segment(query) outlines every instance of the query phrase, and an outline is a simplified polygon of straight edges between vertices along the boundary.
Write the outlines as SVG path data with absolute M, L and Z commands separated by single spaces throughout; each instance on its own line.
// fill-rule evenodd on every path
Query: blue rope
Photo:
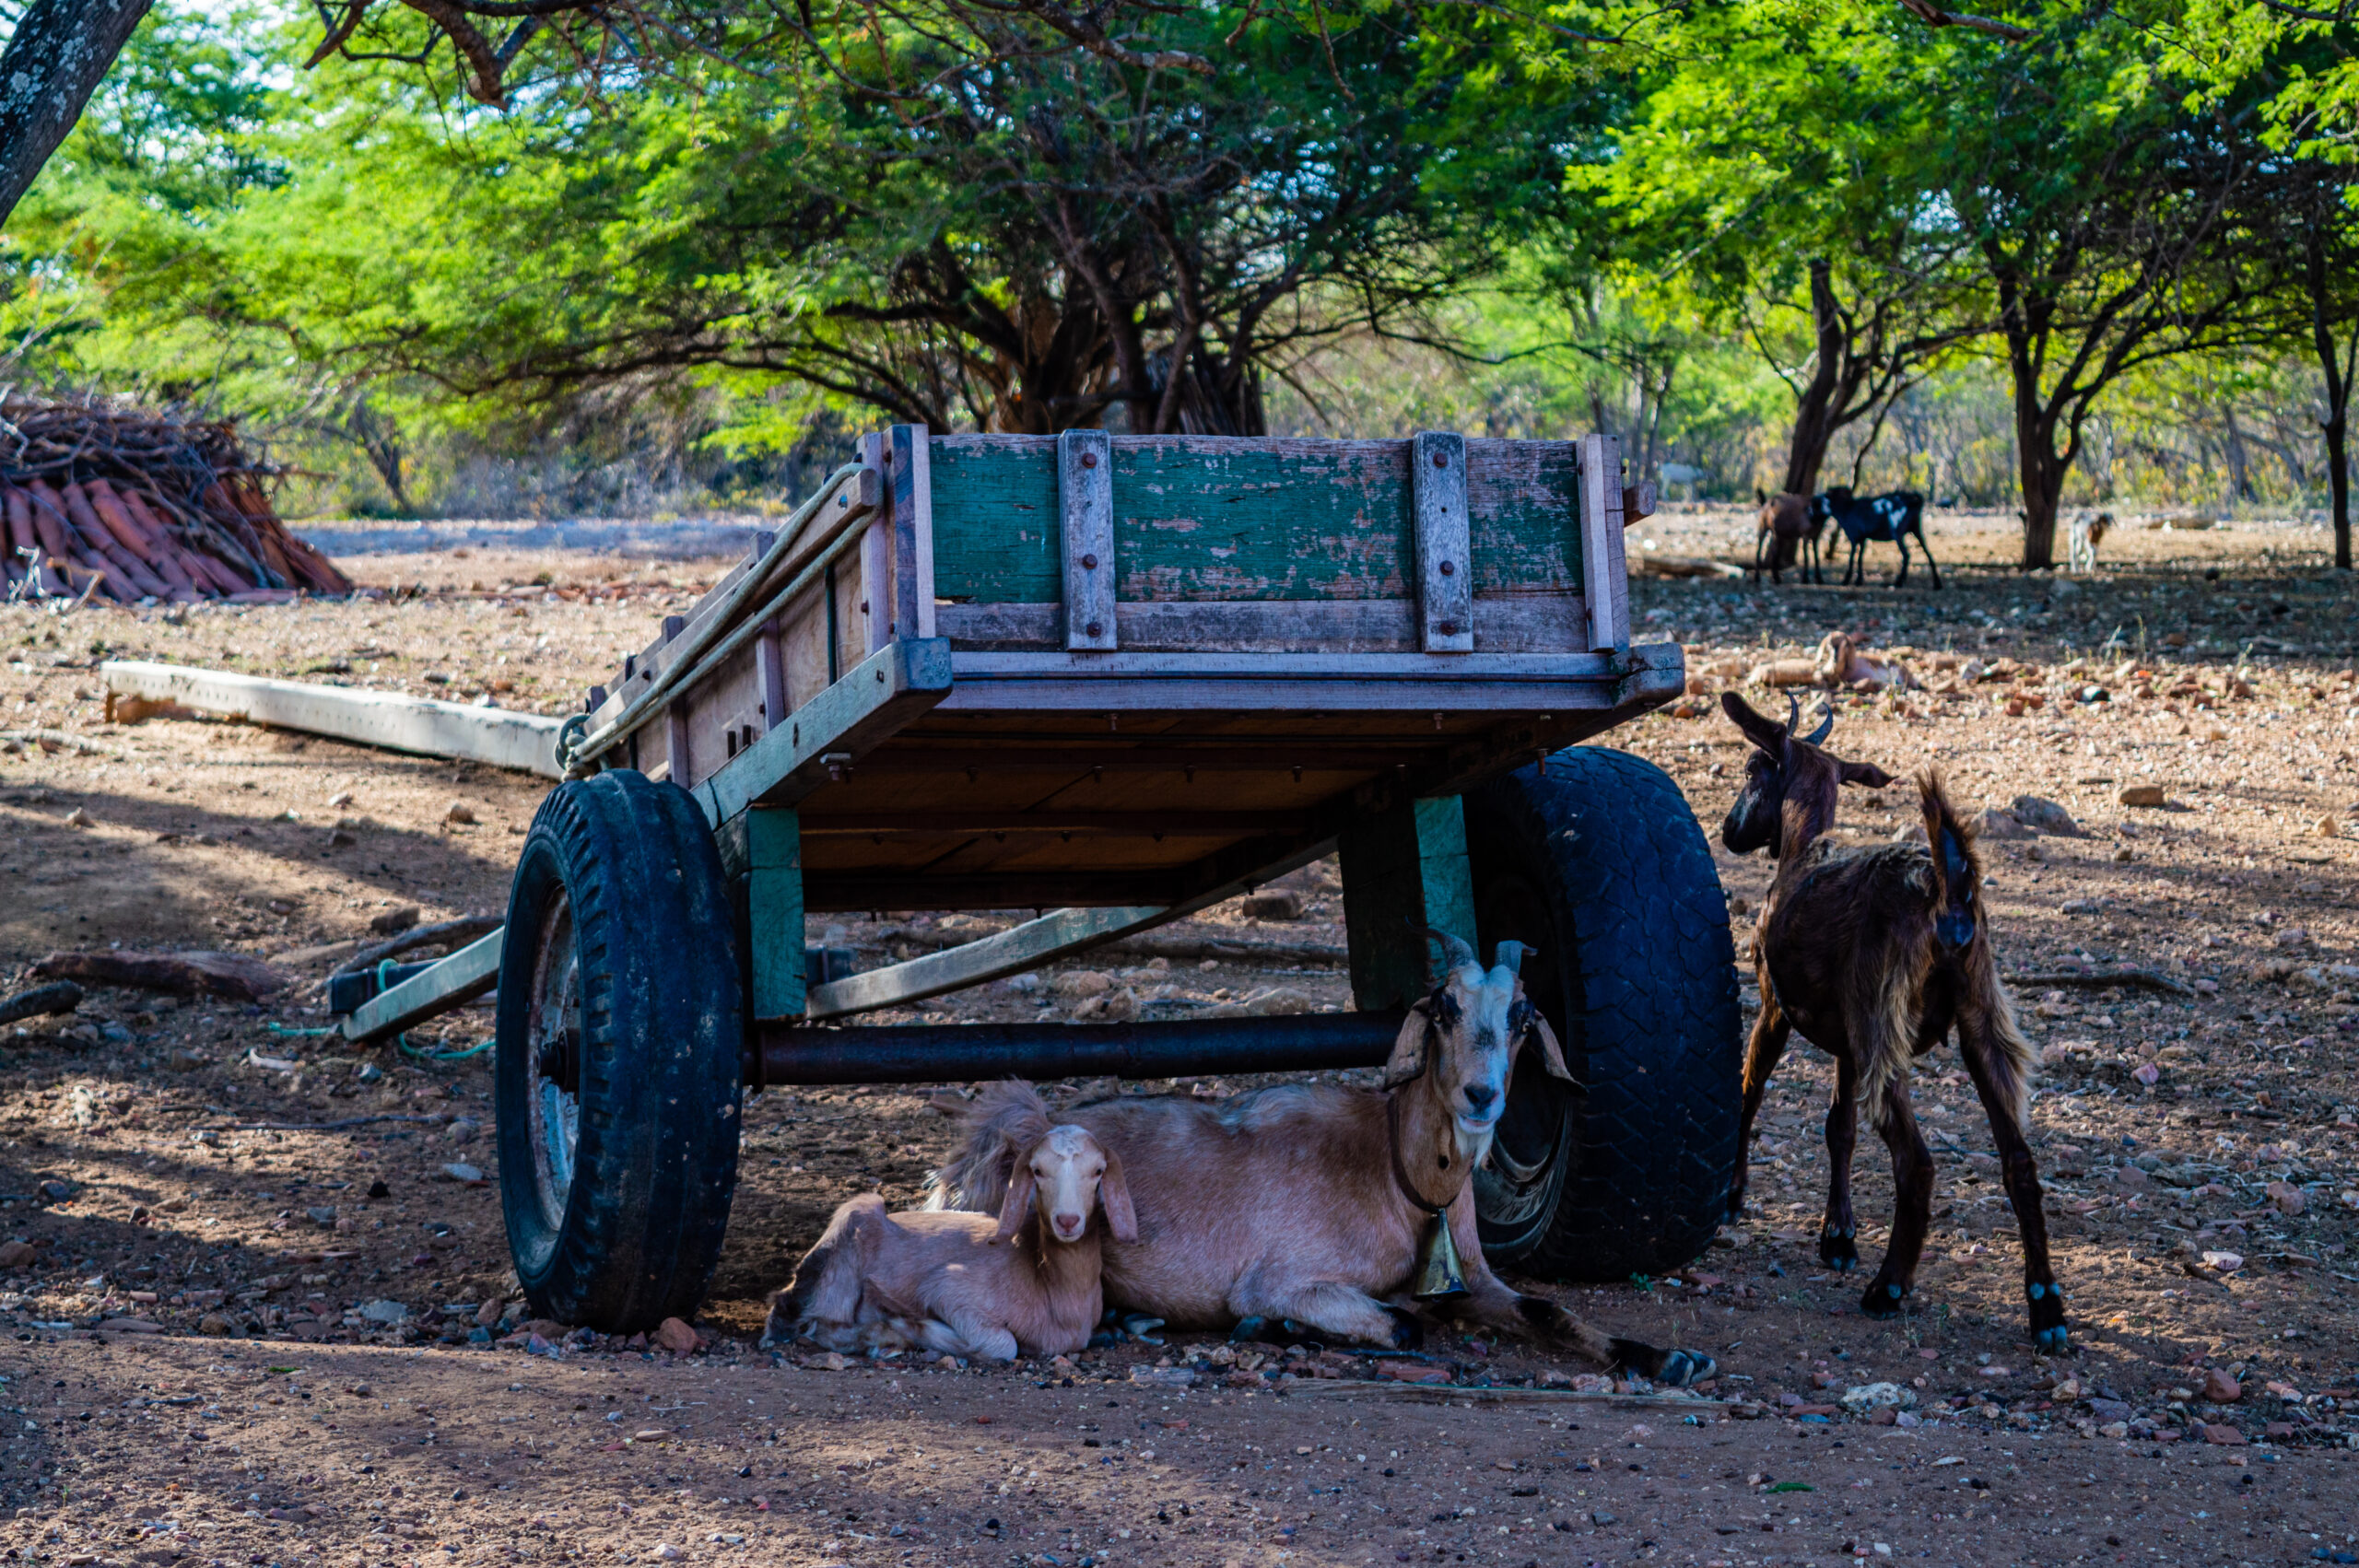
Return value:
M 314 1037 L 339 1034 L 340 1030 L 334 1027 L 307 1028 L 283 1025 L 274 1021 L 264 1023 L 265 1031 L 283 1037 Z

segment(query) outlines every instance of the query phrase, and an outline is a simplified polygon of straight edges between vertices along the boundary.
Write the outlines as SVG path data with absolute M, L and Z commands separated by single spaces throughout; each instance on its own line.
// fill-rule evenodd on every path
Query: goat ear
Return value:
M 1841 783 L 1863 785 L 1874 789 L 1884 788 L 1893 782 L 1893 777 L 1881 768 L 1870 764 L 1844 762 L 1839 765 Z
M 1000 1211 L 995 1236 L 996 1241 L 1005 1242 L 1013 1238 L 1022 1227 L 1033 1205 L 1036 1188 L 1036 1182 L 1030 1164 L 1030 1151 L 1027 1149 L 1017 1161 Z
M 1109 1150 L 1105 1150 L 1105 1168 L 1099 1181 L 1099 1199 L 1105 1211 L 1110 1233 L 1119 1243 L 1134 1244 L 1140 1240 L 1134 1208 L 1129 1192 L 1122 1164 L 1119 1157 Z
M 1575 1082 L 1564 1059 L 1558 1042 L 1545 1018 L 1535 1008 L 1532 1015 L 1531 1029 L 1535 1041 L 1541 1052 L 1544 1067 L 1549 1075 L 1568 1082 Z
M 1384 1070 L 1382 1086 L 1388 1090 L 1396 1088 L 1419 1077 L 1426 1071 L 1428 1036 L 1433 1025 L 1430 1012 L 1430 999 L 1421 999 L 1411 1006 Z

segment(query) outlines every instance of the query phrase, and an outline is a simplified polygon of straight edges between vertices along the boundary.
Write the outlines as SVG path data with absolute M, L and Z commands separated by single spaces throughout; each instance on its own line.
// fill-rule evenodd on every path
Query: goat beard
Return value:
M 1492 1122 L 1478 1134 L 1471 1134 L 1458 1119 L 1453 1117 L 1451 1123 L 1452 1140 L 1464 1169 L 1469 1173 L 1481 1168 L 1488 1161 L 1496 1137 L 1496 1122 Z

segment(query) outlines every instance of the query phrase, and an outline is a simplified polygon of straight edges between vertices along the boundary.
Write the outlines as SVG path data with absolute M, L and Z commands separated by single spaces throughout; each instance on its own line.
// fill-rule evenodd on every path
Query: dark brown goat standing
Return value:
M 1910 1291 L 1929 1226 L 1934 1165 L 1908 1099 L 1910 1066 L 1956 1026 L 1961 1054 L 1989 1117 L 2023 1244 L 2033 1339 L 2043 1351 L 2061 1351 L 2069 1341 L 2061 1293 L 2051 1271 L 2040 1184 L 2024 1130 L 2033 1053 L 1997 972 L 1979 896 L 1982 875 L 1972 836 L 1930 773 L 1918 778 L 1928 843 L 1846 848 L 1822 837 L 1835 823 L 1840 784 L 1882 788 L 1893 779 L 1874 766 L 1844 761 L 1821 749 L 1832 715 L 1808 738 L 1760 715 L 1731 692 L 1722 707 L 1755 746 L 1745 784 L 1722 825 L 1722 841 L 1735 853 L 1767 848 L 1779 865 L 1755 925 L 1755 964 L 1762 1002 L 1748 1045 L 1739 1164 L 1728 1205 L 1740 1213 L 1747 1185 L 1743 1158 L 1768 1080 L 1794 1029 L 1836 1059 L 1838 1086 L 1825 1126 L 1832 1171 L 1820 1252 L 1828 1267 L 1845 1271 L 1859 1262 L 1849 1179 L 1861 1099 L 1893 1154 L 1896 1203 L 1884 1260 L 1861 1301 L 1869 1316 L 1891 1316 Z
M 1819 543 L 1827 520 L 1815 511 L 1808 496 L 1785 491 L 1774 497 L 1756 489 L 1758 503 L 1755 554 L 1751 574 L 1755 583 L 1766 568 L 1775 583 L 1782 584 L 1782 570 L 1799 563 L 1803 582 L 1825 582 Z

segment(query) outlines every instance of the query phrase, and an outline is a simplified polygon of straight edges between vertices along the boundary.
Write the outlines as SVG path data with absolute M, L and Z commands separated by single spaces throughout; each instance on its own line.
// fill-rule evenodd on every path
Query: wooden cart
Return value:
M 1614 439 L 1526 443 L 1429 433 L 1392 441 L 934 435 L 905 425 L 881 433 L 701 600 L 590 696 L 558 743 L 569 778 L 543 805 L 520 857 L 505 930 L 363 1002 L 346 1023 L 355 1036 L 381 1035 L 497 986 L 499 1162 L 511 1251 L 538 1312 L 619 1331 L 693 1310 L 718 1255 L 734 1181 L 741 1095 L 768 1084 L 1326 1069 L 1381 1062 L 1403 1006 L 1429 986 L 1426 928 L 1535 946 L 1524 971 L 1580 1083 L 1520 1077 L 1478 1195 L 1494 1259 L 1560 1277 L 1621 1277 L 1684 1262 L 1709 1239 L 1734 1155 L 1739 1017 L 1725 900 L 1692 811 L 1659 769 L 1583 741 L 1682 693 L 1679 647 L 1630 641 L 1622 532 L 1651 494 L 1625 484 Z M 1355 1013 L 1068 1027 L 827 1025 L 1010 975 L 1199 910 L 1332 852 L 1341 856 Z M 863 974 L 838 975 L 804 943 L 808 913 L 889 909 L 1036 909 L 1038 917 L 987 939 Z

